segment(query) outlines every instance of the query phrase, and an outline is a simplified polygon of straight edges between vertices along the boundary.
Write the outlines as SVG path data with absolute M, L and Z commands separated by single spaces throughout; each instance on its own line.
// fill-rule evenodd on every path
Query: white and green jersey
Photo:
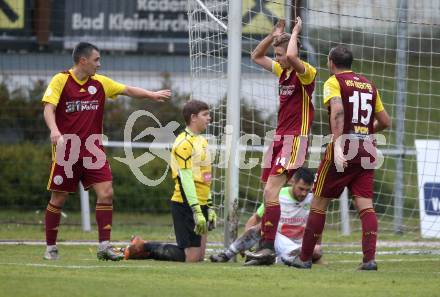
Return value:
M 280 219 L 278 227 L 278 232 L 287 237 L 293 240 L 301 240 L 303 236 L 310 209 L 310 205 L 313 197 L 313 193 L 309 193 L 304 200 L 300 202 L 298 201 L 290 195 L 289 190 L 290 187 L 285 187 L 280 190 L 279 199 L 281 212 Z M 261 204 L 257 211 L 257 215 L 261 218 L 264 212 L 264 204 Z

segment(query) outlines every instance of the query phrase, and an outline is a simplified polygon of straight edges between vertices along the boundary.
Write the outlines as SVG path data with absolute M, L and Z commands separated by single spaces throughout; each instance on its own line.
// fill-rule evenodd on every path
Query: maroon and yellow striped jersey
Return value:
M 55 118 L 57 126 L 61 134 L 74 134 L 78 136 L 81 141 L 80 157 L 84 156 L 84 146 L 85 142 L 90 135 L 103 133 L 103 116 L 105 101 L 106 98 L 114 98 L 125 90 L 125 85 L 116 82 L 107 77 L 97 74 L 82 81 L 76 78 L 71 70 L 54 75 L 43 97 L 42 102 L 56 105 Z M 101 145 L 97 146 L 102 149 Z
M 279 99 L 278 122 L 276 132 L 277 135 L 308 135 L 313 120 L 314 112 L 314 108 L 311 99 L 315 85 L 316 69 L 306 62 L 302 62 L 305 68 L 305 73 L 300 75 L 291 69 L 282 69 L 279 63 L 273 61 L 272 66 L 272 70 L 279 78 L 279 85 L 278 89 L 279 93 Z
M 379 93 L 375 86 L 367 79 L 363 76 L 352 71 L 344 71 L 330 77 L 324 84 L 324 104 L 327 105 L 329 116 L 331 111 L 329 102 L 332 98 L 337 97 L 341 98 L 344 110 L 344 124 L 343 133 L 348 139 L 359 140 L 359 148 L 357 152 L 357 156 L 350 161 L 353 162 L 359 162 L 361 156 L 371 156 L 371 153 L 366 152 L 363 146 L 364 141 L 367 140 L 373 144 L 373 139 L 368 138 L 369 135 L 374 133 L 373 126 L 376 113 L 384 110 Z M 348 149 L 348 143 L 347 142 L 345 148 L 346 154 Z M 326 157 L 331 158 L 330 153 L 327 152 Z

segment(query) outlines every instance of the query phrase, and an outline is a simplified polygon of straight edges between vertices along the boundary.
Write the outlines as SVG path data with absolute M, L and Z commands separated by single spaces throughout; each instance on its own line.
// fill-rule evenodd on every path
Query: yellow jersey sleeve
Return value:
M 48 86 L 43 96 L 42 101 L 42 102 L 49 103 L 53 104 L 53 105 L 57 106 L 59 102 L 61 94 L 66 83 L 68 78 L 68 74 L 64 73 L 58 73 L 53 77 Z
M 303 64 L 305 68 L 305 72 L 302 74 L 297 74 L 297 76 L 300 81 L 303 85 L 307 85 L 311 84 L 314 80 L 317 72 L 315 68 L 308 63 L 303 61 L 301 61 Z
M 99 81 L 103 86 L 105 92 L 106 98 L 110 98 L 114 99 L 125 90 L 126 86 L 123 84 L 117 82 L 105 76 L 97 74 L 93 76 L 93 78 Z
M 175 148 L 174 150 L 173 157 L 175 159 L 178 169 L 188 169 L 192 168 L 192 158 L 193 144 L 187 139 L 185 139 L 179 143 Z
M 334 97 L 341 97 L 341 91 L 339 83 L 334 75 L 333 74 L 324 84 L 323 104 L 328 105 L 330 100 Z
M 378 90 L 376 90 L 376 97 L 375 112 L 377 113 L 383 111 L 384 109 L 383 102 L 382 104 L 381 98 L 379 94 Z
M 280 64 L 277 62 L 273 60 L 272 61 L 272 73 L 273 73 L 278 77 L 280 77 L 283 71 L 283 69 L 282 69 Z

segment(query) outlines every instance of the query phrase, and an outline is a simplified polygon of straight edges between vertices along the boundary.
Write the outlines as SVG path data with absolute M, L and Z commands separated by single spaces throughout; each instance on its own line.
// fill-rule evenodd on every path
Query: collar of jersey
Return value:
M 293 67 L 291 68 L 287 70 L 286 69 L 285 80 L 287 80 L 288 79 L 294 70 Z
M 72 68 L 71 70 L 70 68 L 69 73 L 71 76 L 75 81 L 77 83 L 80 85 L 83 85 L 88 81 L 89 77 L 88 77 L 84 80 L 80 81 L 82 80 L 80 80 L 74 75 L 73 70 Z
M 189 129 L 189 127 L 186 127 L 185 130 L 185 132 L 189 134 L 191 136 L 197 136 L 197 134 L 196 134 Z
M 351 70 L 344 70 L 346 71 L 342 71 L 337 74 L 347 73 L 354 72 Z

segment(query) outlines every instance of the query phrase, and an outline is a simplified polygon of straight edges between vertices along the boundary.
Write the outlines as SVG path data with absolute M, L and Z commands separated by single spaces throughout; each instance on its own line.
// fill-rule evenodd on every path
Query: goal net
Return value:
M 329 76 L 326 64 L 329 49 L 337 44 L 344 44 L 352 49 L 355 59 L 353 70 L 366 76 L 377 86 L 386 109 L 392 118 L 392 127 L 384 132 L 386 142 L 379 145 L 384 157 L 384 163 L 376 170 L 374 185 L 374 204 L 380 223 L 381 234 L 404 233 L 406 240 L 420 237 L 420 223 L 428 213 L 439 218 L 430 225 L 431 236 L 440 237 L 440 214 L 438 197 L 440 172 L 434 173 L 431 189 L 421 182 L 421 170 L 426 164 L 417 162 L 416 140 L 439 140 L 440 130 L 440 100 L 438 92 L 440 85 L 440 57 L 437 49 L 440 45 L 440 18 L 437 14 L 440 4 L 432 1 L 359 1 L 351 0 L 331 1 L 250 0 L 242 2 L 242 35 L 240 135 L 256 134 L 240 151 L 242 162 L 239 176 L 238 211 L 241 222 L 245 221 L 257 208 L 262 201 L 262 186 L 259 180 L 263 152 L 275 127 L 278 103 L 277 78 L 250 61 L 250 54 L 256 46 L 270 31 L 277 18 L 287 19 L 287 31 L 292 29 L 292 20 L 299 14 L 303 21 L 301 57 L 317 68 L 318 72 L 313 100 L 315 108 L 315 116 L 310 137 L 311 149 L 306 166 L 316 171 L 320 161 L 324 136 L 329 134 L 327 110 L 322 102 L 322 85 Z M 214 164 L 214 200 L 222 215 L 225 190 L 225 172 L 221 156 L 222 149 L 221 142 L 226 122 L 228 28 L 228 10 L 229 0 L 189 0 L 189 9 L 191 78 L 191 97 L 207 101 L 214 107 L 213 120 L 209 133 L 215 136 L 211 142 L 216 145 Z M 331 228 L 337 236 L 361 229 L 357 213 L 350 200 L 333 200 L 327 213 L 327 228 Z M 426 197 L 423 204 L 419 198 L 423 191 Z M 340 212 L 347 207 L 346 217 Z

